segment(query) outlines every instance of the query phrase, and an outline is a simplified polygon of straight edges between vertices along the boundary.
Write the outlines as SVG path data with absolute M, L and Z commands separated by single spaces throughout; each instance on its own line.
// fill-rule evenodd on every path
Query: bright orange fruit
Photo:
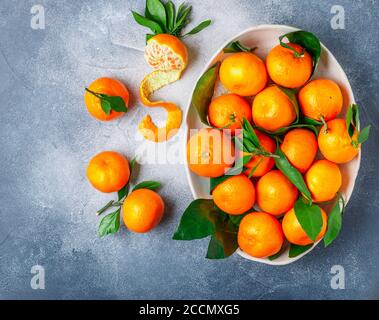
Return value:
M 259 179 L 256 188 L 257 202 L 260 209 L 266 212 L 276 216 L 280 215 L 284 213 L 293 207 L 298 197 L 298 190 L 282 172 L 278 170 L 274 170 L 269 172 L 265 175 Z
M 313 202 L 324 202 L 332 200 L 334 198 L 341 187 L 342 183 L 342 176 L 339 167 L 334 163 L 327 160 L 318 160 L 312 165 L 305 175 L 305 181 L 312 196 Z
M 122 214 L 124 223 L 127 228 L 132 231 L 138 233 L 144 233 L 149 231 L 155 227 L 160 221 L 163 215 L 164 211 L 164 203 L 162 199 L 159 194 L 149 189 L 138 189 L 129 194 L 124 201 L 122 209 Z
M 310 244 L 314 242 L 309 238 L 301 226 L 296 216 L 294 209 L 292 207 L 285 215 L 283 219 L 282 224 L 283 231 L 285 236 L 289 242 L 297 245 L 304 246 Z M 316 241 L 320 240 L 325 234 L 327 227 L 327 216 L 324 210 L 320 208 L 323 222 L 322 228 L 319 234 L 316 239 Z
M 100 78 L 91 83 L 88 89 L 94 92 L 108 95 L 109 96 L 120 96 L 124 101 L 126 106 L 128 106 L 129 100 L 129 93 L 127 88 L 120 81 L 113 79 L 103 77 L 105 78 Z M 116 119 L 122 116 L 125 112 L 118 112 L 111 110 L 109 116 L 104 112 L 101 106 L 100 99 L 96 97 L 92 94 L 86 91 L 84 97 L 85 104 L 89 113 L 94 117 L 99 120 L 104 121 L 108 121 Z
M 266 130 L 273 132 L 294 122 L 296 118 L 296 111 L 290 99 L 281 89 L 276 86 L 270 86 L 262 91 L 254 98 L 252 110 L 253 122 L 258 126 Z
M 238 232 L 238 243 L 241 250 L 254 257 L 259 258 L 263 258 L 271 256 L 279 252 L 284 242 L 284 238 L 281 226 L 277 219 L 265 212 L 255 212 L 247 215 L 241 221 Z
M 202 129 L 192 136 L 187 144 L 187 160 L 190 170 L 199 176 L 208 177 L 217 177 L 222 175 L 233 165 L 235 152 L 234 145 L 230 137 L 217 129 L 204 128 Z
M 235 53 L 224 59 L 221 65 L 219 75 L 220 73 L 220 80 L 224 87 L 233 93 L 243 96 L 248 96 L 255 95 L 262 90 L 263 90 L 266 85 L 268 80 L 266 68 L 264 62 L 258 57 L 255 54 L 246 52 L 241 52 L 239 53 Z
M 312 164 L 316 156 L 318 150 L 318 146 L 316 138 L 314 133 L 309 130 L 305 129 L 298 128 L 290 131 L 286 134 L 283 141 L 281 145 L 281 149 L 286 156 L 289 161 L 299 172 L 304 173 L 307 171 Z
M 318 79 L 310 82 L 304 87 L 300 91 L 298 95 L 301 111 L 305 116 L 318 121 L 323 118 L 326 121 L 332 120 L 341 112 L 343 105 L 343 96 L 340 88 L 334 81 L 325 79 Z
M 112 151 L 106 151 L 98 154 L 91 159 L 87 168 L 86 175 L 93 187 L 102 192 L 109 193 L 118 191 L 126 185 L 129 180 L 130 176 L 130 170 L 128 160 L 124 156 L 119 153 Z
M 220 96 L 213 99 L 209 107 L 208 111 L 208 115 L 209 121 L 212 126 L 217 128 L 221 128 L 230 129 L 234 133 L 236 129 L 240 129 L 243 119 L 246 118 L 250 123 L 252 113 L 250 104 L 246 100 L 239 96 L 235 94 L 226 94 Z
M 245 213 L 253 207 L 255 202 L 255 188 L 253 184 L 250 179 L 243 175 L 238 175 L 236 176 L 232 176 L 215 187 L 212 193 L 213 199 L 215 203 L 220 209 L 229 214 L 233 215 L 237 215 Z
M 345 119 L 335 119 L 327 122 L 327 130 L 324 128 L 321 129 L 318 138 L 318 142 L 321 152 L 326 159 L 335 163 L 341 164 L 346 163 L 350 161 L 358 155 L 359 151 L 359 147 L 354 147 L 351 139 L 348 133 Z M 353 136 L 353 140 L 356 141 L 357 140 L 358 132 L 356 131 Z
M 266 65 L 270 78 L 278 85 L 289 88 L 297 88 L 303 86 L 309 79 L 312 73 L 313 65 L 312 57 L 305 51 L 302 56 L 296 57 L 294 51 L 283 47 L 280 45 L 276 45 L 269 53 L 266 59 Z M 297 53 L 301 53 L 304 49 L 302 47 L 296 44 L 289 43 L 288 45 L 296 50 Z

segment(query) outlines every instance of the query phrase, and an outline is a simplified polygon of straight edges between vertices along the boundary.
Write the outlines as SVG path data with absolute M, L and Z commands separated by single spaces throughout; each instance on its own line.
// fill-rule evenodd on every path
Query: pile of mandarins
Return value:
M 337 118 L 341 113 L 344 104 L 342 92 L 338 84 L 328 79 L 319 79 L 311 80 L 314 64 L 311 55 L 303 48 L 297 44 L 289 43 L 287 47 L 278 45 L 269 52 L 265 62 L 252 52 L 241 52 L 229 54 L 222 62 L 219 71 L 220 82 L 229 93 L 213 98 L 209 106 L 207 117 L 211 127 L 224 130 L 228 129 L 229 134 L 211 135 L 212 128 L 202 129 L 191 137 L 187 146 L 187 161 L 192 172 L 199 176 L 213 178 L 223 176 L 232 166 L 239 153 L 233 142 L 245 119 L 252 125 L 260 144 L 267 153 L 254 155 L 244 166 L 243 172 L 226 178 L 211 191 L 214 202 L 219 209 L 230 215 L 244 215 L 238 230 L 238 244 L 241 250 L 254 257 L 263 258 L 277 254 L 281 249 L 286 238 L 289 243 L 301 246 L 309 245 L 323 237 L 327 229 L 327 214 L 321 209 L 323 224 L 320 232 L 315 241 L 309 238 L 299 222 L 293 208 L 300 195 L 299 191 L 286 175 L 275 166 L 274 153 L 278 145 L 292 166 L 300 172 L 311 194 L 313 203 L 320 205 L 335 199 L 342 184 L 342 176 L 338 165 L 351 161 L 359 152 L 360 145 L 353 141 L 358 133 L 358 127 L 351 138 L 344 118 Z M 310 128 L 292 126 L 297 117 L 304 117 L 321 124 L 318 136 Z M 293 101 L 285 91 L 297 89 L 295 95 L 297 110 Z M 258 213 L 252 210 L 256 204 L 259 208 Z M 275 134 L 286 127 L 281 136 Z M 316 158 L 319 151 L 322 156 Z

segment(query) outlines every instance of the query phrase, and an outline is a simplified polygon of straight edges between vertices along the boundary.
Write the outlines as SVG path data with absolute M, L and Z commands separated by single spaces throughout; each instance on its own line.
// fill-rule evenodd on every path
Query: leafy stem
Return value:
M 110 114 L 112 110 L 116 112 L 127 112 L 127 107 L 123 98 L 119 96 L 111 96 L 101 93 L 95 92 L 89 89 L 90 88 L 85 88 L 85 92 L 86 91 L 94 96 L 100 100 L 100 104 L 103 111 L 108 115 Z

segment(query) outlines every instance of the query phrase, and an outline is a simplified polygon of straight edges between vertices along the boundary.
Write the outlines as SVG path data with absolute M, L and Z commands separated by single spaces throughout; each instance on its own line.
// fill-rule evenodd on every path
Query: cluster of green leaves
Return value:
M 213 200 L 209 199 L 197 199 L 190 204 L 183 214 L 173 238 L 175 240 L 193 240 L 205 238 L 210 236 L 210 240 L 207 252 L 206 257 L 210 259 L 221 259 L 226 258 L 233 254 L 238 247 L 237 236 L 239 224 L 243 216 L 232 216 L 225 213 L 216 206 Z
M 127 184 L 122 188 L 118 192 L 116 201 L 114 200 L 109 201 L 104 207 L 97 211 L 97 215 L 101 215 L 103 213 L 107 211 L 111 208 L 117 208 L 116 210 L 108 214 L 101 219 L 98 230 L 98 233 L 100 237 L 115 233 L 119 230 L 120 224 L 121 208 L 126 197 L 128 196 L 130 188 L 130 179 Z M 140 189 L 147 189 L 154 190 L 158 189 L 161 185 L 159 182 L 153 181 L 144 181 L 134 186 L 131 192 Z M 130 164 L 131 176 L 137 160 L 133 159 Z
M 119 96 L 111 96 L 101 93 L 95 92 L 87 88 L 85 88 L 85 92 L 86 91 L 99 99 L 102 110 L 108 115 L 110 114 L 111 110 L 118 112 L 127 112 L 127 107 L 123 98 Z
M 352 145 L 357 148 L 368 139 L 371 127 L 371 125 L 367 126 L 361 130 L 355 140 L 354 134 L 360 130 L 360 118 L 359 107 L 355 104 L 353 104 L 349 106 L 349 107 L 346 114 L 346 124 L 349 136 L 350 136 Z
M 279 37 L 280 45 L 284 47 L 293 51 L 295 56 L 295 57 L 299 57 L 303 56 L 306 50 L 312 57 L 313 61 L 313 74 L 316 69 L 320 59 L 321 55 L 321 45 L 319 40 L 313 33 L 302 30 L 291 32 L 286 34 Z M 299 53 L 292 47 L 288 45 L 289 44 L 282 41 L 286 38 L 290 43 L 299 44 L 304 50 L 300 53 Z
M 184 2 L 180 5 L 177 12 L 174 3 L 170 0 L 164 3 L 162 0 L 146 0 L 146 3 L 144 16 L 134 11 L 131 11 L 136 22 L 141 25 L 150 29 L 154 34 L 146 34 L 146 42 L 155 35 L 164 33 L 173 35 L 179 38 L 189 35 L 193 35 L 200 32 L 211 24 L 211 20 L 206 20 L 202 22 L 190 31 L 182 35 L 183 30 L 189 22 L 189 17 L 193 6 L 187 6 Z

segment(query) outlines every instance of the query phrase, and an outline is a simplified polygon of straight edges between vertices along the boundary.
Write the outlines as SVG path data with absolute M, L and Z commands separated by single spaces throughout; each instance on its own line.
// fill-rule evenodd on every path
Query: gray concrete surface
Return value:
M 198 36 L 186 39 L 190 52 L 190 64 L 182 80 L 156 95 L 169 96 L 184 108 L 192 86 L 200 70 L 216 49 L 228 38 L 250 26 L 265 23 L 288 24 L 315 32 L 340 61 L 351 82 L 357 101 L 361 105 L 363 122 L 373 124 L 372 136 L 364 147 L 362 163 L 354 194 L 348 207 L 341 236 L 331 247 L 325 249 L 320 246 L 297 263 L 283 267 L 272 267 L 248 261 L 236 255 L 225 261 L 209 261 L 204 258 L 207 240 L 192 242 L 176 242 L 170 239 L 183 210 L 192 199 L 182 165 L 161 161 L 157 164 L 147 163 L 140 166 L 139 179 L 155 179 L 165 184 L 161 191 L 168 208 L 163 222 L 152 233 L 141 235 L 131 234 L 123 228 L 116 236 L 100 239 L 96 236 L 98 221 L 94 211 L 113 196 L 100 194 L 90 187 L 85 177 L 85 165 L 95 153 L 108 149 L 118 150 L 129 156 L 156 151 L 154 145 L 142 141 L 136 131 L 137 123 L 149 111 L 138 103 L 137 90 L 140 80 L 149 71 L 142 54 L 145 30 L 134 23 L 129 9 L 143 11 L 143 1 L 114 0 L 58 1 L 47 0 L 31 1 L 2 0 L 0 6 L 0 147 L 0 298 L 5 299 L 90 299 L 180 299 L 184 298 L 203 299 L 355 299 L 379 297 L 379 232 L 378 124 L 379 108 L 378 103 L 379 1 L 275 1 L 253 1 L 231 0 L 203 1 L 188 0 L 193 4 L 193 22 L 210 17 L 215 23 Z M 88 115 L 83 103 L 83 88 L 100 75 L 122 79 L 132 92 L 131 111 L 121 120 L 106 124 L 97 122 Z M 346 16 L 346 30 L 333 30 L 330 25 L 331 8 L 333 4 L 343 5 Z M 43 31 L 30 28 L 31 7 L 39 3 L 45 7 L 46 27 Z M 30 285 L 32 265 L 43 265 L 46 273 L 46 290 L 33 290 Z M 346 290 L 333 290 L 330 285 L 332 265 L 343 265 L 346 273 Z M 181 151 L 181 135 L 167 145 L 169 155 Z M 156 110 L 153 115 L 164 120 L 164 114 Z

